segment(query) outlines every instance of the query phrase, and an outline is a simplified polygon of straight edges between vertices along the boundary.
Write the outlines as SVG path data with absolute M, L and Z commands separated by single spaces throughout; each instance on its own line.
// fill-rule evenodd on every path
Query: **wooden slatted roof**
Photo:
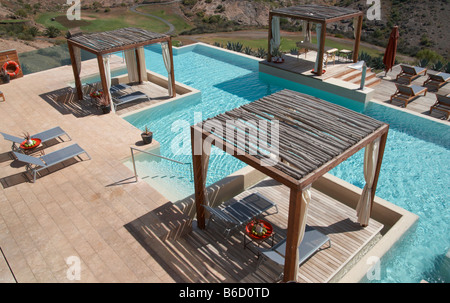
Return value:
M 352 18 L 352 17 L 362 15 L 364 12 L 343 7 L 335 6 L 309 5 L 301 5 L 303 6 L 292 7 L 288 7 L 276 9 L 271 11 L 272 14 L 277 15 L 281 15 L 287 17 L 296 18 L 310 21 L 315 22 L 325 23 L 332 22 L 340 20 Z
M 228 147 L 233 146 L 237 154 L 248 154 L 259 160 L 270 159 L 269 155 L 275 148 L 280 161 L 273 165 L 274 169 L 296 180 L 302 179 L 352 148 L 386 124 L 362 114 L 312 96 L 289 90 L 283 90 L 271 95 L 208 119 L 201 123 L 204 130 L 219 140 L 223 140 Z M 273 128 L 265 126 L 258 121 L 274 122 L 279 121 L 278 146 L 274 146 Z M 229 130 L 233 130 L 235 135 L 227 137 L 227 126 Z M 212 124 L 218 127 L 212 128 Z
M 170 36 L 163 34 L 151 32 L 143 29 L 129 27 L 131 28 L 125 28 L 104 32 L 76 35 L 68 39 L 68 41 L 92 52 L 99 53 L 107 53 L 129 48 L 132 48 L 158 42 L 170 38 Z
M 248 104 L 221 114 L 195 125 L 191 126 L 191 137 L 197 225 L 201 230 L 205 228 L 205 210 L 202 206 L 208 204 L 205 186 L 211 145 L 218 147 L 240 160 L 290 188 L 289 208 L 284 269 L 284 281 L 296 281 L 298 277 L 298 247 L 304 227 L 309 201 L 309 187 L 324 174 L 361 149 L 378 140 L 379 145 L 371 188 L 369 200 L 370 206 L 364 205 L 363 210 L 370 213 L 376 189 L 388 133 L 389 125 L 348 109 L 308 95 L 288 90 L 283 90 Z M 273 128 L 261 127 L 263 121 L 270 121 L 279 126 Z M 264 157 L 270 160 L 269 152 L 277 154 L 279 161 L 264 161 Z

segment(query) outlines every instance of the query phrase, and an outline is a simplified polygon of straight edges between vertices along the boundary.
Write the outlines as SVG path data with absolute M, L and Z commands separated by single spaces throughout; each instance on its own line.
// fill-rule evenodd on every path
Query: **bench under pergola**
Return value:
M 291 189 L 290 193 L 284 273 L 284 281 L 296 281 L 298 272 L 298 247 L 304 235 L 308 205 L 311 198 L 311 186 L 313 182 L 364 147 L 364 174 L 366 182 L 356 209 L 359 223 L 363 226 L 368 225 L 388 133 L 389 125 L 362 114 L 312 96 L 289 90 L 283 90 L 271 95 L 208 119 L 191 127 L 191 137 L 197 222 L 199 228 L 205 229 L 205 211 L 203 206 L 208 204 L 205 186 L 211 145 L 214 145 Z
M 144 46 L 156 43 L 161 43 L 164 62 L 168 73 L 168 90 L 171 97 L 176 97 L 175 86 L 172 45 L 171 38 L 169 35 L 161 34 L 138 28 L 124 28 L 110 31 L 87 34 L 80 33 L 71 35 L 67 40 L 75 81 L 79 101 L 83 99 L 82 85 L 80 80 L 81 64 L 80 48 L 96 55 L 97 57 L 102 88 L 104 92 L 109 92 L 110 83 L 111 79 L 109 67 L 109 59 L 108 55 L 115 52 L 123 51 L 127 67 L 129 82 L 136 82 L 141 83 L 148 80 L 145 65 Z M 109 93 L 104 95 L 112 102 Z
M 310 23 L 316 23 L 318 46 L 318 66 L 315 72 L 318 76 L 323 74 L 323 63 L 325 43 L 326 33 L 326 24 L 333 23 L 342 20 L 357 18 L 357 25 L 354 24 L 355 35 L 355 39 L 353 51 L 353 62 L 357 63 L 361 35 L 363 16 L 363 12 L 347 8 L 335 6 L 311 5 L 301 5 L 303 6 L 288 7 L 276 9 L 269 12 L 268 48 L 268 55 L 267 60 L 271 63 L 272 53 L 272 47 L 279 47 L 279 36 L 280 34 L 279 17 L 303 20 L 307 22 L 308 32 L 310 29 Z

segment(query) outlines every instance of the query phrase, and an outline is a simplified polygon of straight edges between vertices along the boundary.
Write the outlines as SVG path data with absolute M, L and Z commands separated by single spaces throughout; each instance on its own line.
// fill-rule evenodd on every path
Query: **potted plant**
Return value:
M 0 73 L 0 75 L 2 79 L 3 83 L 9 83 L 10 81 L 10 76 L 4 68 L 2 66 Z
M 91 91 L 90 96 L 93 98 L 99 98 L 103 96 L 103 92 L 100 90 L 96 90 L 92 92 Z
M 31 147 L 35 145 L 36 145 L 36 141 L 32 139 L 29 133 L 24 131 L 23 136 L 26 142 L 24 144 L 25 147 Z
M 148 130 L 147 126 L 145 126 L 145 130 L 141 133 L 142 141 L 143 139 L 144 144 L 148 144 L 152 143 L 152 138 L 153 134 L 152 132 Z
M 108 114 L 111 110 L 111 105 L 109 101 L 106 97 L 106 96 L 103 95 L 98 98 L 99 102 L 99 105 L 102 110 L 103 114 Z

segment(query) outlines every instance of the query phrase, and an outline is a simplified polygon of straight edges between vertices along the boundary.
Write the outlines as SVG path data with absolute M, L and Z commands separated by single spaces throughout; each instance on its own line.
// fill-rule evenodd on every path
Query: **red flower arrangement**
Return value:
M 98 90 L 96 90 L 90 93 L 91 98 L 92 97 L 95 98 L 99 98 L 103 96 L 103 92 Z

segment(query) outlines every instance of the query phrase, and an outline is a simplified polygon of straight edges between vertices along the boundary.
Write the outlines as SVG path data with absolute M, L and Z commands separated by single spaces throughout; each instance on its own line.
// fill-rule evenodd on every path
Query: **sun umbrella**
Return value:
M 396 52 L 397 48 L 397 44 L 399 36 L 398 26 L 395 26 L 392 30 L 390 36 L 385 52 L 383 59 L 383 62 L 385 66 L 385 76 L 390 69 L 391 71 L 395 61 Z

